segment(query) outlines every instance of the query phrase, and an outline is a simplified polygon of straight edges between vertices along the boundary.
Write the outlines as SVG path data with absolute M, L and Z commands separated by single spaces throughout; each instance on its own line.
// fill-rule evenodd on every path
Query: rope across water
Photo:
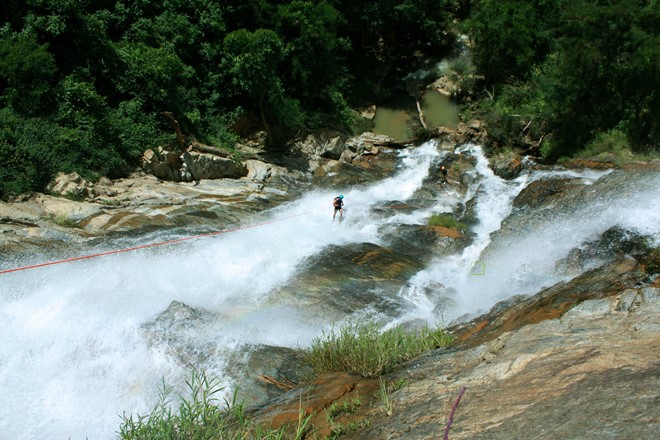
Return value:
M 86 255 L 53 261 L 4 270 L 0 270 L 0 275 L 15 272 L 22 271 L 71 262 L 121 253 L 160 246 L 182 242 L 190 240 L 202 238 L 263 226 L 274 223 L 309 214 L 315 211 L 310 211 L 251 225 L 243 226 L 186 237 L 131 247 L 104 252 Z

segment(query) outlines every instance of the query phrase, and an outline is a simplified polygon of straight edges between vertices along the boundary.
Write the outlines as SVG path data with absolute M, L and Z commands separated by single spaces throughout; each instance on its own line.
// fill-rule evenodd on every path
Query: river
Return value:
M 295 278 L 302 262 L 332 245 L 380 242 L 379 229 L 385 224 L 425 224 L 432 214 L 451 211 L 475 197 L 478 222 L 473 228 L 473 242 L 456 255 L 438 257 L 401 287 L 399 296 L 412 306 L 391 325 L 411 319 L 424 319 L 433 324 L 445 324 L 467 314 L 473 314 L 515 294 L 530 293 L 568 277 L 548 269 L 574 247 L 617 224 L 657 238 L 660 226 L 658 174 L 613 193 L 604 190 L 605 198 L 596 197 L 580 211 L 562 211 L 544 227 L 494 237 L 512 211 L 513 199 L 534 180 L 572 177 L 596 188 L 610 171 L 528 170 L 515 179 L 508 182 L 494 175 L 480 146 L 466 145 L 456 151 L 477 160 L 466 194 L 449 187 L 426 207 L 382 217 L 374 208 L 389 202 L 409 200 L 419 190 L 430 171 L 446 154 L 433 141 L 400 152 L 398 171 L 393 176 L 366 187 L 340 189 L 346 200 L 345 222 L 332 222 L 330 202 L 337 193 L 315 190 L 290 203 L 254 217 L 242 230 L 165 246 L 14 273 L 0 275 L 0 390 L 0 439 L 113 439 L 124 414 L 146 413 L 153 407 L 160 383 L 183 384 L 190 374 L 190 367 L 182 366 L 166 348 L 148 343 L 142 327 L 176 301 L 223 316 L 218 321 L 190 331 L 190 338 L 211 344 L 219 357 L 200 367 L 222 378 L 225 355 L 245 342 L 304 348 L 334 322 L 307 322 L 303 309 L 280 307 L 268 299 L 273 290 Z M 133 239 L 131 246 L 173 237 L 165 233 Z M 432 286 L 442 286 L 444 305 L 439 310 L 437 298 L 427 293 Z M 120 243 L 107 243 L 89 252 L 110 250 Z M 0 269 L 10 268 L 10 262 L 1 262 Z

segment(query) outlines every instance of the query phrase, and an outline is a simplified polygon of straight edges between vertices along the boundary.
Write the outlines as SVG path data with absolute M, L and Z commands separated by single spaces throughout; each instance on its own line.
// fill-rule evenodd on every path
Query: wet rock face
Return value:
M 548 179 L 546 180 L 538 180 L 531 183 L 523 189 L 513 202 L 513 208 L 519 210 L 529 208 L 538 208 L 552 203 L 573 186 L 577 184 L 574 179 Z
M 368 310 L 388 316 L 398 316 L 405 307 L 404 301 L 397 296 L 401 284 L 421 267 L 421 262 L 387 248 L 370 243 L 362 243 L 348 246 L 331 246 L 319 255 L 303 264 L 297 277 L 290 283 L 278 289 L 269 300 L 276 304 L 284 303 L 302 311 L 312 321 L 317 317 L 325 321 L 339 321 L 361 310 Z
M 625 258 L 567 283 L 561 283 L 532 297 L 515 299 L 498 305 L 488 314 L 469 324 L 451 329 L 459 337 L 459 343 L 448 349 L 430 351 L 382 378 L 385 383 L 404 385 L 389 394 L 390 408 L 388 412 L 376 388 L 353 374 L 336 374 L 322 377 L 304 387 L 294 388 L 263 406 L 255 413 L 259 422 L 276 427 L 297 421 L 299 408 L 306 414 L 327 414 L 332 402 L 341 402 L 356 395 L 361 386 L 372 388 L 372 397 L 341 422 L 359 426 L 341 437 L 352 440 L 391 439 L 423 440 L 443 437 L 447 429 L 451 439 L 571 438 L 590 439 L 651 439 L 657 436 L 659 374 L 660 330 L 660 289 L 647 285 L 659 274 L 646 272 L 648 258 L 653 259 L 648 253 L 641 257 L 642 264 L 630 258 Z M 329 428 L 328 420 L 314 415 L 311 421 L 320 432 Z M 463 394 L 448 429 L 449 417 L 463 387 Z
M 578 274 L 584 272 L 586 269 L 621 258 L 627 255 L 637 257 L 648 253 L 648 243 L 646 238 L 633 231 L 629 231 L 616 226 L 607 230 L 597 239 L 580 245 L 574 248 L 568 253 L 567 257 L 558 261 L 555 265 L 557 272 L 562 272 L 570 274 Z
M 402 254 L 415 259 L 426 261 L 431 258 L 445 255 L 449 255 L 458 251 L 469 245 L 471 238 L 467 235 L 457 229 L 438 226 L 410 225 L 386 225 L 381 232 L 383 236 L 384 241 L 391 248 Z
M 152 346 L 158 347 L 168 352 L 183 365 L 204 365 L 211 359 L 220 356 L 216 345 L 212 342 L 201 337 L 205 330 L 213 328 L 216 324 L 226 318 L 219 314 L 213 313 L 207 310 L 192 307 L 178 301 L 172 301 L 168 308 L 157 316 L 141 325 L 142 330 L 148 343 Z
M 458 325 L 450 328 L 451 332 L 456 335 L 456 344 L 470 347 L 493 339 L 505 332 L 516 330 L 530 324 L 534 324 L 549 319 L 559 318 L 577 304 L 585 300 L 602 298 L 633 287 L 644 277 L 644 272 L 640 270 L 638 261 L 628 257 L 589 271 L 575 278 L 567 283 L 561 283 L 540 292 L 534 296 L 518 300 L 512 299 L 508 300 L 503 304 L 498 304 L 488 313 L 467 323 Z
M 514 154 L 501 154 L 491 159 L 491 167 L 494 173 L 504 179 L 512 179 L 518 176 L 524 168 L 520 155 Z
M 263 345 L 247 345 L 239 348 L 229 356 L 227 366 L 224 371 L 234 384 L 237 394 L 237 401 L 244 401 L 251 407 L 259 407 L 274 398 L 308 380 L 312 375 L 311 367 L 304 362 L 302 353 L 298 350 L 289 348 Z
M 166 352 L 183 365 L 193 365 L 197 368 L 209 368 L 221 361 L 226 364 L 222 379 L 232 385 L 232 390 L 236 390 L 238 402 L 246 401 L 252 406 L 258 406 L 290 389 L 311 377 L 311 368 L 304 363 L 302 352 L 291 348 L 254 344 L 247 344 L 232 350 L 220 350 L 214 339 L 221 334 L 222 325 L 232 318 L 221 313 L 216 313 L 200 308 L 192 307 L 178 301 L 173 301 L 163 312 L 141 325 L 141 329 L 149 345 Z

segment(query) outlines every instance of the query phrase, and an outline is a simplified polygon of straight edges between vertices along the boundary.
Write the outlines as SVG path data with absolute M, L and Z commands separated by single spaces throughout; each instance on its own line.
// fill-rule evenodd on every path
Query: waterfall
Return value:
M 153 318 L 175 301 L 223 314 L 227 319 L 196 335 L 227 349 L 244 342 L 297 346 L 315 335 L 307 328 L 295 328 L 296 316 L 277 316 L 259 308 L 268 292 L 294 275 L 298 262 L 329 245 L 377 240 L 377 226 L 368 221 L 370 207 L 387 200 L 406 199 L 418 188 L 438 154 L 434 141 L 418 148 L 401 152 L 401 168 L 394 176 L 366 189 L 342 188 L 347 208 L 345 222 L 332 223 L 332 200 L 337 194 L 317 190 L 254 219 L 254 223 L 308 213 L 279 222 L 195 241 L 3 275 L 0 281 L 0 333 L 4 336 L 0 356 L 0 430 L 4 438 L 110 438 L 118 428 L 121 413 L 145 413 L 151 409 L 159 382 L 182 383 L 191 372 L 177 364 L 168 353 L 147 345 L 139 326 Z M 222 377 L 222 362 L 218 362 L 215 373 Z M 8 262 L 2 262 L 0 268 L 9 268 Z M 172 237 L 161 235 L 158 239 L 165 240 Z
M 476 199 L 476 209 L 479 222 L 472 230 L 476 236 L 472 244 L 458 254 L 435 259 L 429 266 L 418 273 L 401 290 L 399 294 L 413 305 L 411 310 L 396 322 L 412 319 L 425 319 L 430 323 L 442 323 L 446 325 L 458 319 L 464 320 L 486 312 L 498 302 L 519 294 L 533 294 L 560 281 L 567 281 L 576 275 L 563 272 L 557 266 L 557 262 L 566 256 L 570 250 L 598 237 L 610 227 L 617 226 L 637 232 L 650 238 L 656 246 L 660 243 L 660 212 L 657 208 L 660 198 L 660 175 L 651 173 L 638 174 L 631 178 L 614 180 L 598 185 L 611 171 L 553 169 L 525 171 L 516 179 L 507 182 L 492 173 L 479 146 L 469 145 L 461 150 L 477 157 L 476 182 L 467 194 Z M 572 205 L 554 207 L 532 222 L 493 241 L 492 236 L 511 212 L 513 199 L 530 183 L 543 179 L 565 179 L 575 179 L 595 189 L 587 192 Z M 437 290 L 443 291 L 439 301 Z
M 412 305 L 404 319 L 426 319 L 437 324 L 438 306 L 428 295 L 429 285 L 443 285 L 448 301 L 440 313 L 447 321 L 463 314 L 475 312 L 516 293 L 529 293 L 562 277 L 542 272 L 579 242 L 615 223 L 640 227 L 646 233 L 657 234 L 658 215 L 649 204 L 634 204 L 627 192 L 609 199 L 605 210 L 600 202 L 585 208 L 594 221 L 581 223 L 560 245 L 550 247 L 548 262 L 534 255 L 557 235 L 544 229 L 522 233 L 510 245 L 492 238 L 512 209 L 513 198 L 535 179 L 565 176 L 573 171 L 530 171 L 509 182 L 494 176 L 480 147 L 469 144 L 457 152 L 476 158 L 471 186 L 466 195 L 447 188 L 426 208 L 384 217 L 372 209 L 389 202 L 410 200 L 423 185 L 432 167 L 447 154 L 433 141 L 400 152 L 400 165 L 395 175 L 370 186 L 311 192 L 296 200 L 254 217 L 249 225 L 260 226 L 182 243 L 14 273 L 0 275 L 0 334 L 4 335 L 0 351 L 0 434 L 4 438 L 112 438 L 119 427 L 120 415 L 150 412 L 160 383 L 181 384 L 189 377 L 191 367 L 180 365 L 166 348 L 148 344 L 141 326 L 161 314 L 174 300 L 218 315 L 218 321 L 190 331 L 189 338 L 208 343 L 216 359 L 203 367 L 222 378 L 224 355 L 245 342 L 295 347 L 306 345 L 331 323 L 308 323 L 293 310 L 272 308 L 268 293 L 295 277 L 300 264 L 329 246 L 368 242 L 380 244 L 379 229 L 386 224 L 425 224 L 433 213 L 450 212 L 474 197 L 479 223 L 473 228 L 474 242 L 459 254 L 436 259 L 409 281 L 399 294 Z M 332 199 L 340 192 L 346 197 L 345 222 L 332 222 Z M 658 201 L 657 189 L 647 188 L 632 198 Z M 605 171 L 573 174 L 591 183 L 603 178 Z M 561 227 L 584 220 L 578 214 L 557 220 Z M 173 237 L 164 233 L 147 240 L 166 240 Z M 91 251 L 113 249 L 112 243 Z M 0 270 L 10 268 L 9 262 L 0 262 Z

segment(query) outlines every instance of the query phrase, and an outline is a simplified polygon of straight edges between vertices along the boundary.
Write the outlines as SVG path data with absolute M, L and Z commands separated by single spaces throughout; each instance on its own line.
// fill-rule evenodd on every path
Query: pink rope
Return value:
M 76 261 L 126 252 L 160 246 L 191 240 L 248 229 L 262 226 L 282 221 L 296 217 L 312 213 L 314 211 L 310 211 L 264 222 L 256 224 L 238 227 L 192 236 L 175 239 L 132 247 L 88 255 L 81 256 L 21 267 L 3 270 L 0 270 L 0 275 L 13 272 L 21 271 Z
M 466 390 L 466 388 L 464 385 L 461 389 L 459 394 L 456 400 L 453 405 L 444 433 L 444 440 L 449 440 L 449 430 L 453 421 L 453 417 L 463 395 Z

